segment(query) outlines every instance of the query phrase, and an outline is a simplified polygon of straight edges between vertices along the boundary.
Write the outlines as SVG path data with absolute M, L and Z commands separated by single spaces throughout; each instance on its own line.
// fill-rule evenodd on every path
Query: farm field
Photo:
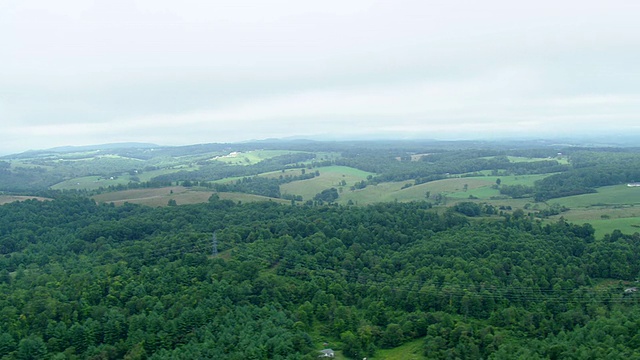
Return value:
M 101 176 L 88 176 L 75 178 L 61 182 L 52 186 L 51 189 L 56 190 L 77 190 L 81 189 L 92 190 L 96 190 L 100 188 L 106 188 L 110 186 L 125 185 L 132 181 L 132 176 L 127 173 L 124 173 L 119 176 L 112 179 Z M 190 171 L 197 170 L 199 166 L 186 167 L 174 167 L 174 168 L 145 171 L 135 175 L 141 182 L 146 182 L 157 176 L 173 173 L 180 171 Z
M 543 158 L 534 158 L 515 156 L 507 156 L 510 162 L 516 163 L 519 162 L 533 162 L 549 160 L 554 160 L 558 162 L 560 164 L 569 164 L 569 160 L 565 157 Z
M 192 166 L 177 166 L 169 168 L 165 168 L 156 170 L 145 171 L 137 175 L 138 179 L 143 182 L 147 181 L 151 181 L 152 178 L 162 175 L 173 173 L 180 171 L 194 171 L 199 169 L 200 167 L 196 165 Z
M 514 185 L 518 184 L 531 186 L 535 181 L 545 177 L 550 174 L 541 174 L 543 175 L 499 176 L 453 178 L 439 180 L 412 186 L 403 189 L 402 187 L 414 181 L 390 182 L 368 186 L 364 189 L 352 191 L 345 189 L 338 200 L 339 204 L 346 204 L 350 200 L 354 203 L 362 205 L 379 202 L 396 201 L 404 202 L 411 201 L 427 200 L 432 201 L 439 194 L 444 195 L 450 202 L 469 201 L 470 196 L 475 197 L 477 201 L 489 202 L 495 205 L 502 205 L 516 207 L 522 207 L 532 199 L 500 199 L 494 200 L 490 198 L 500 196 L 499 190 L 492 188 L 498 178 L 505 184 Z M 429 199 L 425 196 L 429 193 Z M 465 192 L 465 185 L 468 187 Z
M 570 208 L 570 210 L 554 217 L 556 219 L 561 216 L 568 221 L 574 222 L 579 224 L 586 223 L 592 224 L 596 231 L 596 236 L 601 238 L 604 234 L 612 232 L 614 230 L 619 230 L 627 234 L 632 234 L 636 232 L 640 232 L 640 189 L 627 187 L 626 185 L 617 185 L 598 188 L 596 193 L 579 195 L 550 200 L 549 204 L 556 204 Z
M 338 188 L 342 187 L 344 193 L 357 182 L 364 180 L 369 176 L 374 174 L 368 172 L 344 166 L 331 166 L 312 169 L 306 171 L 319 171 L 320 175 L 312 179 L 296 181 L 281 185 L 280 188 L 282 194 L 301 195 L 305 201 L 313 199 L 315 195 L 323 190 L 333 187 Z M 347 183 L 344 187 L 340 185 L 343 180 Z
M 591 208 L 586 208 L 572 209 L 559 215 L 550 217 L 550 220 L 557 221 L 561 217 L 570 222 L 578 224 L 590 223 L 594 228 L 596 238 L 601 238 L 606 234 L 613 232 L 615 230 L 619 230 L 623 233 L 628 234 L 632 234 L 640 231 L 640 207 L 623 207 L 617 208 L 593 207 Z
M 7 195 L 0 195 L 0 205 L 2 205 L 13 202 L 17 201 L 21 201 L 33 199 L 42 201 L 46 200 L 50 200 L 49 199 L 41 197 L 31 196 L 27 196 Z
M 598 188 L 596 193 L 578 195 L 551 200 L 549 202 L 550 204 L 557 203 L 572 208 L 598 206 L 634 205 L 640 205 L 640 187 L 629 187 L 623 184 L 624 185 L 618 185 L 602 187 Z
M 125 202 L 155 207 L 168 205 L 169 200 L 175 200 L 177 205 L 192 204 L 206 202 L 214 192 L 197 190 L 180 186 L 158 188 L 126 190 L 101 194 L 93 196 L 94 200 L 99 203 L 113 203 L 116 205 L 123 205 Z M 220 199 L 245 202 L 266 201 L 275 201 L 281 203 L 289 203 L 289 201 L 280 199 L 274 199 L 262 196 L 239 193 L 218 193 Z
M 275 171 L 264 173 L 259 174 L 255 176 L 261 177 L 268 178 L 278 178 L 281 176 L 298 176 L 302 174 L 302 168 L 296 168 L 294 169 L 287 169 L 283 172 L 284 171 Z M 215 183 L 228 183 L 243 179 L 245 176 L 239 176 L 235 177 L 231 177 L 215 180 L 211 182 Z M 310 170 L 305 168 L 305 171 L 313 172 L 317 169 Z
M 294 169 L 287 169 L 283 171 L 276 171 L 259 174 L 258 176 L 268 178 L 278 178 L 281 176 L 297 176 L 302 175 L 302 169 L 300 168 L 296 168 Z M 313 172 L 317 169 L 308 170 L 310 169 L 305 169 L 305 172 L 310 171 L 308 172 Z M 224 179 L 222 180 L 226 180 L 228 179 Z
M 619 230 L 623 233 L 628 234 L 640 233 L 640 216 L 635 217 L 627 218 L 603 219 L 587 221 L 595 228 L 595 234 L 596 238 L 602 238 L 606 234 L 610 234 L 615 230 Z M 577 223 L 579 221 L 573 221 Z
M 271 201 L 283 204 L 290 204 L 289 200 L 273 198 L 257 195 L 243 193 L 229 192 L 219 192 L 218 194 L 221 200 L 231 200 L 235 202 L 241 202 L 243 203 L 248 202 L 252 202 Z
M 481 200 L 489 200 L 493 197 L 501 197 L 499 189 L 493 188 L 499 178 L 502 185 L 516 185 L 533 186 L 535 181 L 545 178 L 552 174 L 537 174 L 535 175 L 503 176 L 491 176 L 481 177 L 461 178 L 455 183 L 455 187 L 452 191 L 447 184 L 444 189 L 440 189 L 440 184 L 436 185 L 435 192 L 444 192 L 447 197 L 458 199 L 465 199 L 471 196 L 475 197 Z M 467 191 L 464 191 L 464 184 L 467 184 Z M 453 179 L 446 179 L 440 181 L 451 180 Z M 434 194 L 433 189 L 430 194 Z
M 106 188 L 110 186 L 124 185 L 128 184 L 131 180 L 129 175 L 124 175 L 112 179 L 99 176 L 88 176 L 71 179 L 51 186 L 51 189 L 56 190 L 77 190 L 81 189 L 92 190 L 96 190 L 100 188 Z
M 302 151 L 280 150 L 253 150 L 255 151 L 241 152 L 233 152 L 227 155 L 222 156 L 218 156 L 213 159 L 214 160 L 234 165 L 251 165 L 256 164 L 266 159 L 267 159 L 282 155 L 297 153 Z
M 343 191 L 339 196 L 337 203 L 345 205 L 350 201 L 355 204 L 360 205 L 366 205 L 380 202 L 397 201 L 404 202 L 414 200 L 425 200 L 423 193 L 421 198 L 413 198 L 413 196 L 419 196 L 406 191 L 412 188 L 402 190 L 402 188 L 407 182 L 386 182 L 381 184 L 367 186 L 366 188 L 353 190 L 345 189 Z
M 501 184 L 508 185 L 518 185 L 533 186 L 536 180 L 540 180 L 554 174 L 543 174 L 521 175 L 499 176 L 488 176 L 484 178 L 491 181 L 492 183 L 496 183 L 496 180 L 499 179 L 501 180 Z

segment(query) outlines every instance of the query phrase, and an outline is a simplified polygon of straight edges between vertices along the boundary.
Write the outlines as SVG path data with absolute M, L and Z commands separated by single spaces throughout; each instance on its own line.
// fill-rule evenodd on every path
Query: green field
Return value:
M 536 174 L 532 175 L 521 175 L 499 176 L 488 176 L 485 178 L 495 183 L 497 179 L 501 179 L 501 184 L 508 185 L 518 185 L 533 186 L 536 181 L 547 177 L 554 174 Z
M 628 234 L 632 234 L 640 231 L 640 188 L 627 187 L 626 185 L 617 185 L 598 188 L 597 193 L 578 195 L 550 200 L 548 204 L 558 204 L 572 209 L 553 218 L 556 219 L 561 216 L 568 221 L 576 223 L 589 223 L 593 225 L 596 230 L 596 236 L 600 238 L 605 234 L 610 233 L 616 229 Z
M 606 234 L 610 234 L 615 230 L 619 230 L 623 233 L 628 234 L 632 234 L 640 232 L 640 216 L 636 217 L 628 218 L 604 219 L 587 221 L 596 229 L 595 237 L 602 238 Z
M 283 171 L 276 171 L 259 174 L 258 176 L 262 177 L 271 178 L 278 178 L 281 176 L 300 176 L 302 173 L 302 169 L 298 168 L 294 169 L 287 169 Z M 316 170 L 316 169 L 311 170 L 307 169 L 303 170 L 306 172 L 312 172 Z
M 116 186 L 120 184 L 125 185 L 132 181 L 131 180 L 129 175 L 124 175 L 112 179 L 99 176 L 89 176 L 76 178 L 64 181 L 55 185 L 51 186 L 51 189 L 56 190 L 69 190 L 78 189 L 96 190 L 100 188 L 106 188 L 110 186 Z
M 626 234 L 632 234 L 636 232 L 640 232 L 640 207 L 605 208 L 601 207 L 594 207 L 592 208 L 584 208 L 572 209 L 559 215 L 549 218 L 553 221 L 557 221 L 561 217 L 570 222 L 578 224 L 588 223 L 594 226 L 596 238 L 601 238 L 606 234 L 608 234 L 615 230 L 619 230 Z
M 156 170 L 145 171 L 140 173 L 141 174 L 136 175 L 139 179 L 139 180 L 143 182 L 147 181 L 151 181 L 152 178 L 162 175 L 164 175 L 181 171 L 193 171 L 201 169 L 196 165 L 189 166 L 185 165 L 183 166 L 176 166 L 169 168 L 164 168 Z
M 46 200 L 51 200 L 46 198 L 33 196 L 26 196 L 6 195 L 0 195 L 0 205 L 1 205 L 17 201 L 22 201 L 32 199 L 43 201 Z
M 271 201 L 283 204 L 290 204 L 290 200 L 279 199 L 267 197 L 259 195 L 248 194 L 244 193 L 226 192 L 219 192 L 218 194 L 221 200 L 231 200 L 235 202 L 252 202 Z
M 398 347 L 391 349 L 385 349 L 377 350 L 375 356 L 367 359 L 376 360 L 424 360 L 429 359 L 423 355 L 424 351 L 424 339 L 417 339 L 406 343 Z
M 328 166 L 305 171 L 319 171 L 320 175 L 312 179 L 296 181 L 281 185 L 280 188 L 282 194 L 301 195 L 305 201 L 312 199 L 315 195 L 323 190 L 334 187 L 338 189 L 342 187 L 344 193 L 357 182 L 364 180 L 369 176 L 374 174 L 365 171 L 343 166 Z M 343 180 L 347 183 L 344 187 L 340 185 Z M 297 170 L 299 175 L 302 170 Z
M 404 190 L 401 190 L 402 186 L 409 182 L 387 182 L 376 185 L 370 185 L 363 189 L 352 190 L 344 189 L 340 195 L 337 202 L 340 204 L 346 204 L 350 201 L 355 204 L 359 205 L 363 205 L 381 202 L 397 201 L 424 200 L 424 194 L 422 194 L 422 198 L 418 199 L 412 197 L 409 193 Z
M 51 189 L 56 190 L 77 190 L 81 189 L 94 190 L 101 188 L 106 188 L 110 186 L 126 185 L 133 181 L 132 176 L 127 173 L 124 173 L 112 179 L 101 176 L 89 176 L 70 179 L 51 186 Z M 136 175 L 139 181 L 144 182 L 151 181 L 152 178 L 162 175 L 173 173 L 180 171 L 193 171 L 198 169 L 198 166 L 177 167 L 165 169 L 153 170 L 141 172 Z
M 267 159 L 282 155 L 297 153 L 302 151 L 278 150 L 253 150 L 255 151 L 243 152 L 233 152 L 227 155 L 214 157 L 214 161 L 215 160 L 223 162 L 234 165 L 250 165 L 255 164 Z
M 578 195 L 551 200 L 549 203 L 557 203 L 572 208 L 598 206 L 634 205 L 640 205 L 640 187 L 629 187 L 625 185 L 616 185 L 598 188 L 597 193 Z
M 413 181 L 394 182 L 382 183 L 353 191 L 345 189 L 337 202 L 345 205 L 350 200 L 354 203 L 362 205 L 379 202 L 399 201 L 401 202 L 422 200 L 433 201 L 438 194 L 444 195 L 448 200 L 455 202 L 464 200 L 468 201 L 470 197 L 475 197 L 478 201 L 489 202 L 499 206 L 502 205 L 516 207 L 522 207 L 532 199 L 503 199 L 493 200 L 492 197 L 500 197 L 499 189 L 492 188 L 499 177 L 503 184 L 515 185 L 519 184 L 532 186 L 535 181 L 545 177 L 550 174 L 541 174 L 543 175 L 499 176 L 469 177 L 459 178 L 449 178 L 412 186 L 403 189 L 408 183 L 412 185 Z M 426 197 L 429 192 L 430 198 Z
M 155 207 L 168 205 L 169 200 L 175 200 L 178 205 L 191 204 L 207 202 L 214 191 L 204 191 L 178 186 L 159 188 L 126 190 L 106 193 L 93 196 L 94 200 L 99 203 L 113 203 L 116 205 L 121 205 L 125 203 L 130 203 L 150 206 Z M 269 201 L 275 201 L 281 203 L 287 204 L 290 202 L 285 200 L 268 198 L 263 196 L 239 193 L 218 193 L 220 199 L 244 202 Z
M 567 157 L 542 158 L 531 158 L 527 157 L 511 156 L 507 156 L 510 162 L 516 163 L 519 162 L 532 162 L 545 161 L 554 160 L 561 164 L 569 164 Z

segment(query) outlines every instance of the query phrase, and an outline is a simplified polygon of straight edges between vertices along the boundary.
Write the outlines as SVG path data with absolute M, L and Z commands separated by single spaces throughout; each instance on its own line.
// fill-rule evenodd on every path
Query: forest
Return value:
M 267 202 L 240 204 L 213 196 L 204 204 L 154 208 L 129 204 L 124 206 L 98 205 L 85 197 L 62 195 L 48 201 L 29 200 L 0 206 L 0 358 L 9 359 L 316 359 L 325 342 L 351 359 L 376 358 L 376 352 L 420 338 L 425 359 L 569 359 L 634 358 L 640 355 L 640 313 L 635 289 L 640 271 L 640 234 L 628 235 L 616 232 L 597 240 L 590 225 L 575 225 L 562 221 L 546 224 L 518 212 L 493 216 L 469 204 L 443 211 L 426 202 L 388 203 L 366 206 L 290 206 Z M 212 253 L 212 236 L 215 231 L 219 253 Z

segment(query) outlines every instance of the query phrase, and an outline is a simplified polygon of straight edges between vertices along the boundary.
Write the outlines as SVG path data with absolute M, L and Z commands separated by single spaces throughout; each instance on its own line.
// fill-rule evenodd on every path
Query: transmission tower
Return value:
M 212 239 L 212 255 L 213 257 L 217 257 L 218 253 L 217 244 L 217 239 L 216 232 L 214 231 Z

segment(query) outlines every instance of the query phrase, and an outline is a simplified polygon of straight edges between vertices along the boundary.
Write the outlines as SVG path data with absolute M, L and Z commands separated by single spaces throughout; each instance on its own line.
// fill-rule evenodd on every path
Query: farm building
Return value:
M 636 182 L 632 183 L 628 183 L 627 186 L 630 187 L 640 187 L 640 182 Z
M 335 356 L 335 354 L 333 350 L 331 349 L 324 349 L 319 352 L 322 354 L 317 357 L 321 358 L 334 358 Z

